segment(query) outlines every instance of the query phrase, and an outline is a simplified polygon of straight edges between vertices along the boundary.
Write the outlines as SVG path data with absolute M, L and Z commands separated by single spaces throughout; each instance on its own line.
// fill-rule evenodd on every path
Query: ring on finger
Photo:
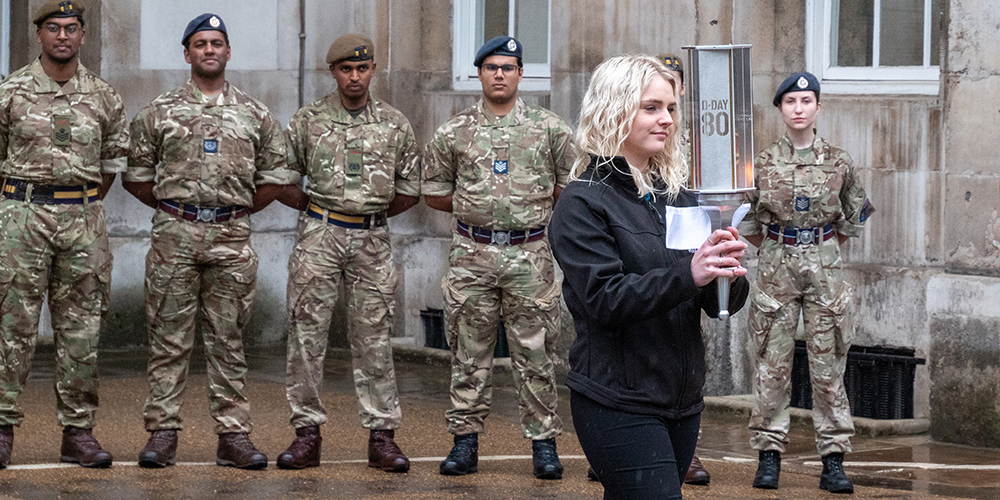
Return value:
M 723 264 L 723 258 L 721 254 L 718 257 L 718 267 L 720 267 L 721 268 Z

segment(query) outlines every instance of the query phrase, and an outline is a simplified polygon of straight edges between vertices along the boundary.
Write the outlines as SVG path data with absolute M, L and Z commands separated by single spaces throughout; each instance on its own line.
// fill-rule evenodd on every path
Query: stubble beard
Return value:
M 197 66 L 193 67 L 193 71 L 195 75 L 202 79 L 208 80 L 212 80 L 218 78 L 224 74 L 225 69 L 225 65 L 219 65 L 218 70 L 206 70 L 202 68 Z

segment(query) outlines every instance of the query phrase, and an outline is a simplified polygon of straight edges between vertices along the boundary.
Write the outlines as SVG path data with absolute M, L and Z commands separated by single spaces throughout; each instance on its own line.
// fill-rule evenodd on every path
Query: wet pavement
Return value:
M 585 480 L 587 465 L 573 431 L 566 389 L 561 388 L 560 409 L 567 432 L 556 441 L 566 471 L 562 481 L 539 481 L 531 476 L 530 443 L 520 435 L 516 400 L 509 373 L 498 373 L 494 381 L 494 410 L 480 439 L 480 473 L 462 477 L 439 476 L 438 465 L 451 448 L 451 438 L 444 426 L 443 411 L 447 408 L 448 367 L 400 360 L 396 366 L 405 426 L 397 432 L 397 441 L 413 462 L 408 474 L 390 474 L 366 467 L 367 431 L 360 427 L 348 353 L 334 350 L 327 359 L 323 399 L 331 419 L 323 428 L 323 462 L 320 467 L 299 471 L 278 470 L 273 461 L 294 438 L 284 394 L 284 348 L 255 349 L 248 358 L 251 366 L 248 389 L 255 429 L 250 438 L 272 461 L 265 471 L 244 471 L 215 465 L 214 421 L 209 417 L 204 360 L 196 356 L 189 380 L 176 466 L 160 469 L 141 469 L 135 461 L 148 436 L 143 427 L 141 411 L 146 392 L 145 353 L 101 352 L 101 403 L 95 435 L 116 458 L 113 468 L 92 470 L 58 463 L 60 431 L 56 421 L 51 348 L 40 350 L 21 402 L 27 418 L 16 431 L 11 467 L 0 472 L 0 500 L 47 498 L 250 499 L 259 498 L 444 499 L 478 498 L 489 499 L 600 499 L 604 493 L 599 484 Z M 1000 498 L 1000 451 L 932 443 L 926 435 L 856 439 L 844 467 L 857 484 L 854 498 L 970 498 L 983 499 Z M 751 489 L 757 454 L 749 446 L 745 418 L 723 411 L 708 411 L 703 417 L 703 434 L 698 453 L 712 477 L 709 486 L 684 486 L 685 499 L 793 499 L 834 497 L 817 488 L 821 468 L 807 423 L 795 423 L 788 452 L 784 455 L 780 490 L 770 491 Z

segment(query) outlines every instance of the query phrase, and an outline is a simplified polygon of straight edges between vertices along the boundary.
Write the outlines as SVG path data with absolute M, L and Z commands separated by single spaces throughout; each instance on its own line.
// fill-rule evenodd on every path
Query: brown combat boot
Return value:
M 177 429 L 165 429 L 163 430 L 152 431 L 150 437 L 145 446 L 140 453 L 138 462 L 141 467 L 148 468 L 160 468 L 175 464 L 178 441 Z
M 368 466 L 374 468 L 380 468 L 384 471 L 389 472 L 407 472 L 410 465 L 409 461 L 394 441 L 394 430 L 381 430 L 371 429 L 368 447 L 368 457 L 369 461 Z
M 13 441 L 13 426 L 11 424 L 0 426 L 0 469 L 6 468 L 10 463 L 12 453 Z
M 269 463 L 265 454 L 258 450 L 249 439 L 247 433 L 226 433 L 219 435 L 217 453 L 217 465 L 234 467 L 242 469 L 255 470 L 265 469 Z
M 320 465 L 321 448 L 322 438 L 320 434 L 319 426 L 309 426 L 295 429 L 296 436 L 291 444 L 277 459 L 277 467 L 284 469 L 303 469 L 309 467 L 316 467 Z
M 694 456 L 688 470 L 687 471 L 684 482 L 687 484 L 696 485 L 707 485 L 710 481 L 710 475 L 704 467 L 698 457 Z
M 63 432 L 60 461 L 64 462 L 77 463 L 84 467 L 93 468 L 106 468 L 112 465 L 113 458 L 111 454 L 102 448 L 98 441 L 92 436 L 92 430 L 73 426 L 65 426 Z

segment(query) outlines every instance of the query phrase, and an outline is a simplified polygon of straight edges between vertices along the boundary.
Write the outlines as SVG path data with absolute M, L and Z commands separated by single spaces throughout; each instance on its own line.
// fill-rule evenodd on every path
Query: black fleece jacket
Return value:
M 571 182 L 560 195 L 548 230 L 553 252 L 564 274 L 563 295 L 574 320 L 577 337 L 570 351 L 571 370 L 566 383 L 573 390 L 604 405 L 619 410 L 674 419 L 702 412 L 705 375 L 705 348 L 701 334 L 701 309 L 714 318 L 719 315 L 716 282 L 700 288 L 695 285 L 690 267 L 692 255 L 689 251 L 666 249 L 664 215 L 665 197 L 640 199 L 624 158 L 614 158 L 615 169 L 608 165 L 595 166 L 595 159 L 579 180 Z M 734 312 L 743 306 L 750 287 L 744 276 L 732 281 L 728 311 Z M 698 206 L 696 196 L 683 190 L 672 205 L 678 207 Z

